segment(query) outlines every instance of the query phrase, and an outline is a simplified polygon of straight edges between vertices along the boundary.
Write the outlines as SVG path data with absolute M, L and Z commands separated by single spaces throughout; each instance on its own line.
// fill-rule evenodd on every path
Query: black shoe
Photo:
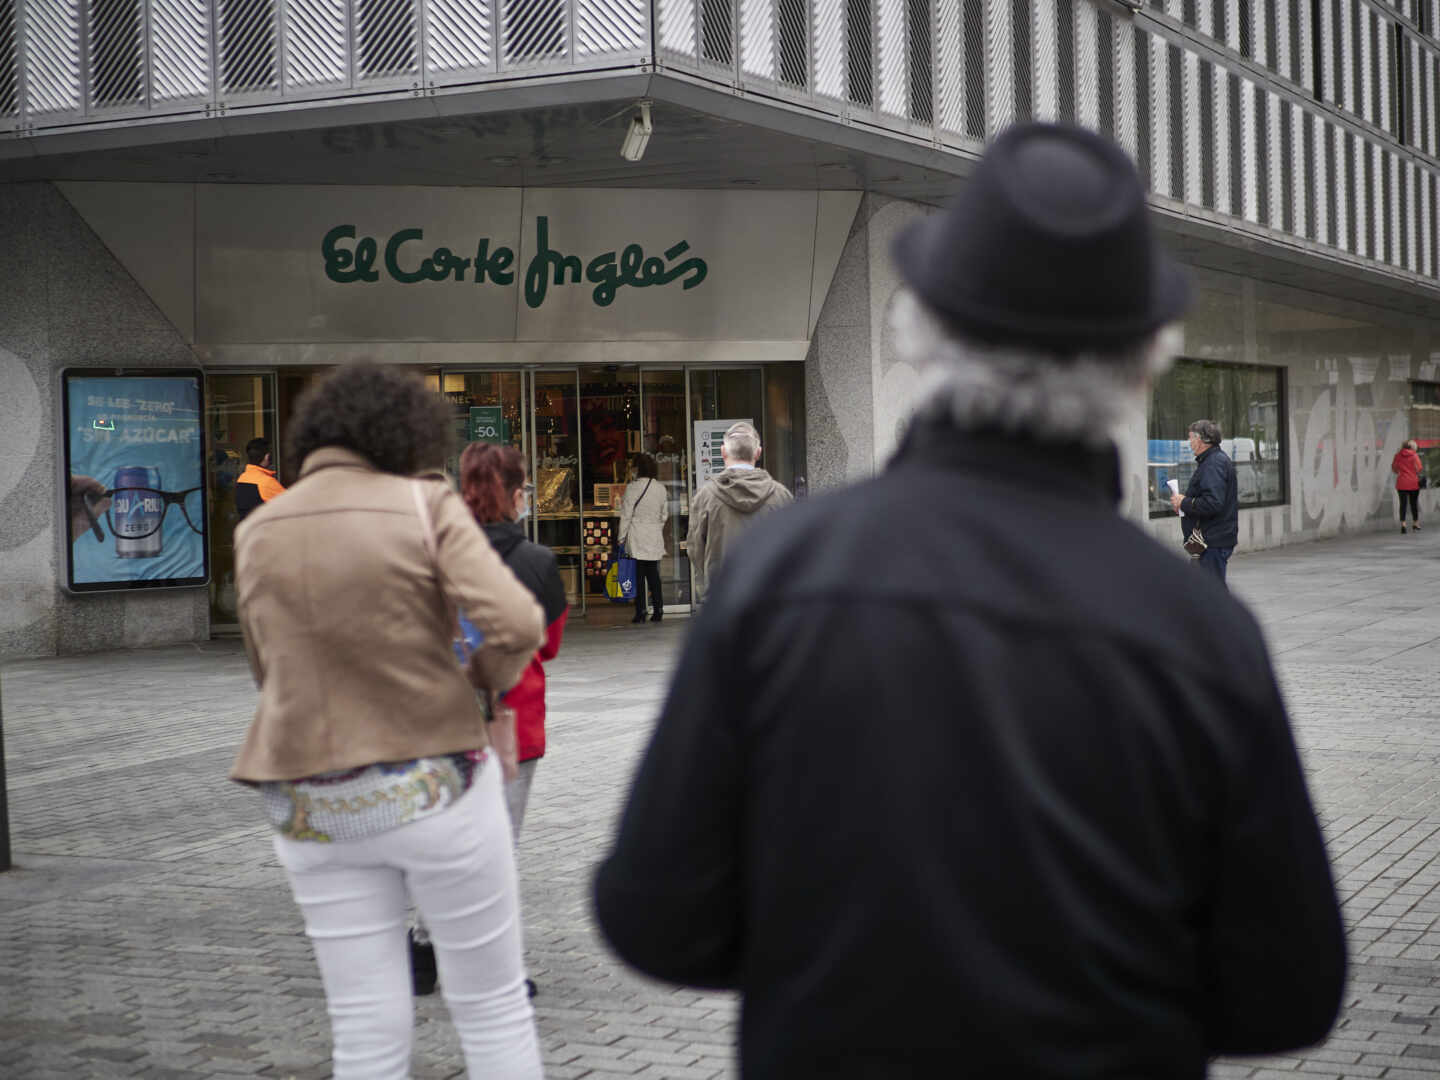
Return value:
M 639 612 L 632 618 L 631 622 L 634 624 L 644 623 L 646 621 L 646 617 L 643 612 Z
M 415 940 L 414 931 L 410 930 L 407 934 L 411 964 L 413 993 L 417 996 L 427 996 L 434 993 L 438 979 L 438 975 L 433 945 L 429 943 L 420 943 Z
M 537 988 L 535 983 L 532 979 L 526 978 L 525 983 L 528 998 L 532 999 L 537 996 Z
M 650 616 L 650 622 L 658 622 L 662 621 L 662 613 L 656 612 Z

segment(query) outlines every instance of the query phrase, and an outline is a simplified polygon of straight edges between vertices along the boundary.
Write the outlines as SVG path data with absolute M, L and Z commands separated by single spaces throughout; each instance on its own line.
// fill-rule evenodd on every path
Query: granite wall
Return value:
M 52 184 L 0 185 L 0 248 L 11 268 L 0 307 L 0 659 L 202 640 L 209 636 L 207 589 L 201 588 L 128 594 L 70 595 L 60 585 L 57 420 L 60 369 L 69 366 L 190 366 L 197 363 L 191 349 Z

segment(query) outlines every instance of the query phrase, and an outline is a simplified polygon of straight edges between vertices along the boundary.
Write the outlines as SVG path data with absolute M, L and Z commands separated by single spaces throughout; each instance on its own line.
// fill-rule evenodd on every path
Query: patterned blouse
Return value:
M 453 805 L 470 788 L 491 755 L 483 749 L 396 762 L 386 762 L 289 781 L 273 781 L 259 784 L 267 817 L 277 832 L 291 840 L 323 842 L 360 840 L 439 813 Z

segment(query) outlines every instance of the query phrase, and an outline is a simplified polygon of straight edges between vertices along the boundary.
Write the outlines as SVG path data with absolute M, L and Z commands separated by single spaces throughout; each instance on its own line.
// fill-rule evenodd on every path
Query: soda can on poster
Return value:
M 163 523 L 165 504 L 161 491 L 158 468 L 143 466 L 126 466 L 116 470 L 111 509 L 111 517 L 116 556 L 120 558 L 153 558 L 160 556 L 163 546 Z

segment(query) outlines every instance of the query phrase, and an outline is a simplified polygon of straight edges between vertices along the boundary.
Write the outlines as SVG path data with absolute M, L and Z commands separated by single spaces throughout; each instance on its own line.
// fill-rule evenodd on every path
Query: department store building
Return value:
M 898 285 L 887 251 L 902 226 L 943 206 L 994 134 L 1019 118 L 1071 121 L 1114 136 L 1138 162 L 1167 243 L 1190 269 L 1196 292 L 1176 366 L 1120 437 L 1129 517 L 1178 549 L 1178 525 L 1161 498 L 1167 479 L 1188 477 L 1187 424 L 1203 415 L 1220 421 L 1241 482 L 1241 551 L 1395 526 L 1391 457 L 1408 437 L 1440 466 L 1440 0 L 1155 0 L 1142 8 L 1094 0 L 21 0 L 0 9 L 0 256 L 10 268 L 0 306 L 0 658 L 199 640 L 234 627 L 233 488 L 250 438 L 272 439 L 282 480 L 295 479 L 283 434 L 300 391 L 335 363 L 361 356 L 412 367 L 452 404 L 457 436 L 512 443 L 526 454 L 538 492 L 533 536 L 556 550 L 576 617 L 604 620 L 603 572 L 629 458 L 654 453 L 671 502 L 666 604 L 688 611 L 691 577 L 683 546 L 690 498 L 714 462 L 713 434 L 737 418 L 761 427 L 767 468 L 802 495 L 834 489 L 883 469 L 911 410 L 917 374 L 891 352 L 885 314 Z M 199 368 L 206 489 L 188 524 L 206 543 L 208 583 L 179 588 L 70 592 L 64 495 L 62 371 Z

